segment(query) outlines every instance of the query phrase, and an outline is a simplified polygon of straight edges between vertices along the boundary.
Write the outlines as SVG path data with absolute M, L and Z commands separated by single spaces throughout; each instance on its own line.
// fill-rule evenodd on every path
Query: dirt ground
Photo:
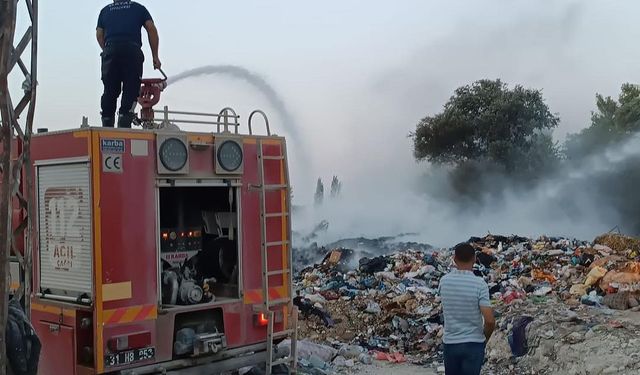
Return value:
M 360 365 L 352 369 L 337 372 L 340 374 L 347 374 L 351 375 L 355 374 L 370 375 L 387 375 L 391 374 L 396 375 L 435 375 L 437 374 L 433 369 L 409 364 L 393 364 L 386 362 L 375 361 L 372 365 Z

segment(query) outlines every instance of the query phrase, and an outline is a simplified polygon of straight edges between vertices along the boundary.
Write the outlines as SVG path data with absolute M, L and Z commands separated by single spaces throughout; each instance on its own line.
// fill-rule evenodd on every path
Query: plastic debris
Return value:
M 477 262 L 473 272 L 488 283 L 498 322 L 497 332 L 487 346 L 487 372 L 496 374 L 543 373 L 551 357 L 555 373 L 588 373 L 593 369 L 582 367 L 574 356 L 570 366 L 578 366 L 575 371 L 563 364 L 556 352 L 607 334 L 605 329 L 621 309 L 640 310 L 640 241 L 608 235 L 593 243 L 565 238 L 543 237 L 536 239 L 514 236 L 488 235 L 467 240 L 477 249 Z M 304 268 L 295 278 L 295 287 L 314 307 L 323 309 L 335 323 L 329 327 L 318 314 L 302 315 L 300 336 L 319 342 L 328 343 L 338 352 L 324 362 L 329 365 L 325 372 L 337 367 L 347 369 L 347 362 L 352 360 L 355 370 L 374 359 L 392 362 L 407 362 L 428 366 L 437 371 L 442 368 L 442 353 L 443 317 L 438 291 L 440 278 L 453 266 L 451 249 L 414 248 L 404 247 L 395 252 L 373 254 L 364 252 L 364 257 L 356 259 L 359 252 L 329 250 L 321 263 Z M 546 349 L 550 350 L 541 358 L 535 351 Z M 640 369 L 640 360 L 635 366 L 627 368 Z M 519 357 L 518 362 L 513 362 L 512 357 Z M 640 334 L 640 323 L 635 333 Z
M 387 361 L 394 363 L 401 363 L 406 362 L 406 359 L 404 355 L 400 353 L 386 353 L 377 351 L 373 351 L 373 355 L 376 360 Z
M 607 271 L 607 269 L 603 267 L 595 266 L 597 267 L 592 268 L 587 277 L 584 283 L 584 285 L 588 286 L 592 286 L 593 285 L 606 275 Z
M 372 314 L 380 314 L 382 311 L 378 303 L 371 301 L 367 304 L 367 307 L 365 311 L 366 312 Z
M 316 303 L 315 305 L 311 299 L 298 296 L 294 298 L 294 305 L 298 307 L 299 311 L 303 314 L 304 317 L 308 317 L 310 315 L 316 315 L 322 320 L 326 327 L 334 327 L 334 322 L 329 313 L 322 309 L 323 308 Z
M 514 322 L 513 326 L 512 331 L 508 338 L 510 347 L 512 352 L 515 357 L 520 357 L 526 354 L 528 349 L 527 345 L 526 332 L 526 327 L 534 320 L 533 317 L 528 316 L 524 316 L 519 318 Z

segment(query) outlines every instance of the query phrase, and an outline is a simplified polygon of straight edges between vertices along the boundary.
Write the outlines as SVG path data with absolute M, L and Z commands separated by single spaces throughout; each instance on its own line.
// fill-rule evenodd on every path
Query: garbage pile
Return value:
M 361 237 L 343 239 L 321 246 L 317 242 L 320 236 L 327 231 L 329 224 L 327 221 L 322 221 L 309 233 L 305 235 L 295 232 L 293 234 L 294 241 L 295 246 L 293 254 L 293 262 L 296 273 L 310 264 L 316 263 L 322 260 L 323 255 L 328 251 L 335 249 L 344 249 L 346 248 L 358 253 L 363 257 L 374 257 L 383 254 L 388 254 L 394 252 L 409 250 L 431 251 L 434 248 L 430 245 L 416 242 L 410 239 L 416 234 L 409 233 L 393 236 L 381 237 L 373 239 Z
M 640 240 L 609 234 L 597 238 L 593 243 L 565 238 L 542 237 L 536 240 L 515 236 L 495 236 L 475 237 L 468 240 L 477 250 L 477 262 L 473 272 L 487 281 L 498 320 L 498 331 L 488 346 L 491 373 L 551 373 L 546 362 L 562 351 L 557 345 L 574 348 L 591 339 L 602 339 L 601 335 L 623 337 L 623 331 L 640 329 L 631 323 L 619 323 L 623 313 L 637 315 L 640 286 Z M 300 337 L 328 345 L 338 350 L 346 345 L 353 345 L 371 358 L 395 362 L 407 362 L 441 369 L 443 322 L 438 290 L 439 280 L 453 266 L 451 250 L 406 250 L 374 257 L 359 257 L 359 252 L 340 248 L 328 252 L 322 261 L 301 271 L 296 278 L 297 295 L 295 302 L 302 312 Z M 341 358 L 334 364 L 336 356 L 322 366 L 325 374 L 344 366 Z M 577 367 L 564 367 L 556 373 L 582 373 L 587 370 Z M 612 368 L 639 366 L 628 360 L 620 362 Z M 534 350 L 549 343 L 553 343 L 550 350 Z M 562 365 L 562 358 L 557 356 L 558 366 Z
M 439 303 L 436 297 L 438 281 L 447 269 L 439 254 L 409 250 L 391 255 L 356 259 L 354 250 L 337 249 L 330 252 L 320 264 L 302 271 L 297 282 L 299 296 L 295 299 L 304 319 L 300 336 L 335 344 L 344 343 L 356 344 L 370 351 L 379 351 L 385 353 L 424 353 L 436 357 L 442 325 Z

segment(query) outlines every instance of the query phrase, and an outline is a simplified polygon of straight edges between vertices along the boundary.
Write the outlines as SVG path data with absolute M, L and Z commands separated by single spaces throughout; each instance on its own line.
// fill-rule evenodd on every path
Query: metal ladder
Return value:
M 258 187 L 260 194 L 261 232 L 262 284 L 263 299 L 262 312 L 267 316 L 268 322 L 267 332 L 266 375 L 271 375 L 273 366 L 288 364 L 292 374 L 296 373 L 297 365 L 298 308 L 293 304 L 292 262 L 293 262 L 290 239 L 267 242 L 267 229 L 270 221 L 275 218 L 280 218 L 287 221 L 287 235 L 291 236 L 291 223 L 290 216 L 291 202 L 286 149 L 285 145 L 281 144 L 281 156 L 270 156 L 264 155 L 263 140 L 259 137 L 257 141 L 260 185 Z M 265 161 L 278 162 L 285 178 L 285 184 L 267 185 L 265 179 Z M 270 191 L 279 191 L 285 194 L 285 202 L 286 208 L 284 212 L 267 212 L 266 201 L 266 194 Z M 282 275 L 284 285 L 288 290 L 288 297 L 272 300 L 269 291 L 269 277 Z M 282 270 L 269 270 L 269 253 L 275 251 L 275 247 L 287 252 L 287 264 Z M 288 337 L 291 339 L 291 352 L 287 357 L 274 361 L 274 340 Z M 271 308 L 286 307 L 287 314 L 283 313 L 283 322 L 285 322 L 285 330 L 278 332 L 274 332 L 275 311 Z

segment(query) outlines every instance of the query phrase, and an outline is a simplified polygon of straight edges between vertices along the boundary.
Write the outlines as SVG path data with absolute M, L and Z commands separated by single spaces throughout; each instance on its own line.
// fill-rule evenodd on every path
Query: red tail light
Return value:
M 265 313 L 256 313 L 254 316 L 254 325 L 258 327 L 263 327 L 268 325 L 269 321 L 268 317 L 269 315 Z M 274 324 L 276 324 L 283 323 L 284 319 L 284 316 L 283 311 L 274 311 Z
M 267 326 L 268 324 L 268 319 L 267 314 L 263 313 L 260 313 L 256 315 L 254 320 L 256 325 L 261 327 L 263 326 Z

